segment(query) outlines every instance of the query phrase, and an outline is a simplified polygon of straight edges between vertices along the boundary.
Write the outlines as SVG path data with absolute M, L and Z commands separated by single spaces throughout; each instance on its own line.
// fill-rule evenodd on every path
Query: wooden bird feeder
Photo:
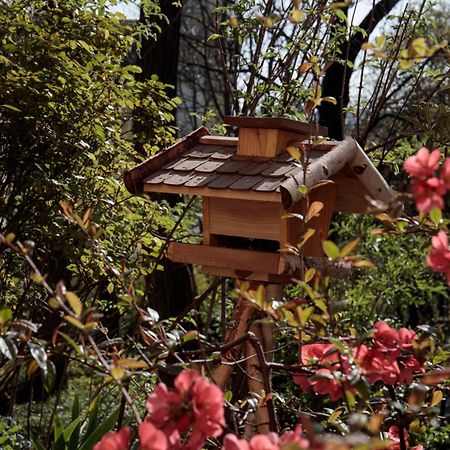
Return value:
M 283 286 L 293 278 L 303 274 L 302 258 L 280 252 L 289 243 L 294 246 L 301 240 L 307 228 L 314 229 L 314 234 L 302 247 L 303 256 L 319 258 L 323 262 L 322 242 L 327 236 L 333 212 L 364 213 L 369 206 L 368 197 L 395 208 L 399 205 L 393 193 L 355 140 L 348 138 L 340 142 L 326 140 L 327 128 L 279 118 L 228 117 L 225 122 L 239 128 L 239 138 L 210 136 L 205 128 L 198 129 L 175 144 L 126 173 L 125 182 L 129 191 L 135 194 L 157 192 L 195 195 L 203 198 L 203 242 L 197 245 L 174 242 L 169 243 L 167 255 L 173 261 L 201 265 L 205 273 L 267 283 L 267 298 L 282 300 Z M 224 390 L 232 374 L 234 363 L 244 351 L 249 391 L 262 393 L 270 391 L 270 380 L 264 377 L 259 360 L 251 344 L 247 341 L 245 345 L 237 344 L 221 356 L 221 363 L 213 370 L 212 377 L 218 386 Z M 256 310 L 242 297 L 237 300 L 225 339 L 226 343 L 238 342 L 248 330 L 262 342 L 266 360 L 270 361 L 273 356 L 273 324 L 255 322 Z M 255 410 L 253 429 L 250 422 L 248 433 L 268 433 L 271 429 L 269 424 L 275 422 L 269 400 Z M 319 201 L 324 205 L 318 214 L 306 223 L 298 215 L 305 215 L 309 206 L 302 192 L 316 185 L 308 194 L 308 202 Z M 301 163 L 287 151 L 288 147 L 297 148 L 302 154 Z
M 302 248 L 304 256 L 323 257 L 321 241 L 326 240 L 333 212 L 362 213 L 367 211 L 369 198 L 391 205 L 397 201 L 394 194 L 355 140 L 348 138 L 342 141 L 332 141 L 316 138 L 326 136 L 327 128 L 280 118 L 226 117 L 225 122 L 239 128 L 239 138 L 211 136 L 205 128 L 199 128 L 168 149 L 161 152 L 126 173 L 125 182 L 130 193 L 159 192 L 202 196 L 203 202 L 203 243 L 199 245 L 171 242 L 168 247 L 168 256 L 172 261 L 202 265 L 203 271 L 211 274 L 281 284 L 288 282 L 298 269 L 289 256 L 280 251 L 287 243 L 297 245 L 305 231 L 303 223 L 298 217 L 306 213 L 306 202 L 299 189 L 302 185 L 310 187 L 322 181 L 329 181 L 310 191 L 309 202 L 320 201 L 324 205 L 319 215 L 306 223 L 307 228 L 313 228 L 315 232 Z M 298 148 L 303 154 L 304 166 L 287 151 L 288 147 Z

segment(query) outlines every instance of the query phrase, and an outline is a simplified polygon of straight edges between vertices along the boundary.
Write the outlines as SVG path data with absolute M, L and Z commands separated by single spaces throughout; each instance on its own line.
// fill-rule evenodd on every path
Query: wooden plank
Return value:
M 319 201 L 323 203 L 324 207 L 317 216 L 312 219 L 306 224 L 308 228 L 314 228 L 316 232 L 311 239 L 307 241 L 303 248 L 304 252 L 304 256 L 315 256 L 317 257 L 324 256 L 322 241 L 327 240 L 333 212 L 335 208 L 336 190 L 336 185 L 329 183 L 315 189 L 310 193 L 309 198 L 310 204 L 315 201 Z
M 278 254 L 265 252 L 226 248 L 202 245 L 186 244 L 176 242 L 172 242 L 168 244 L 167 252 L 167 256 L 170 260 L 175 262 L 195 264 L 206 266 L 220 267 L 253 272 L 277 274 L 283 273 L 284 269 L 284 263 Z
M 359 179 L 354 177 L 344 176 L 341 172 L 332 178 L 335 183 L 337 190 L 335 208 L 335 212 L 354 213 L 367 213 L 367 209 L 371 206 L 367 200 L 365 196 L 372 197 L 367 189 Z
M 259 201 L 227 199 L 211 198 L 209 206 L 210 208 L 210 232 L 215 234 L 222 235 L 274 240 L 279 242 L 279 208 L 276 203 Z
M 281 196 L 279 192 L 269 191 L 249 191 L 225 189 L 213 189 L 206 187 L 190 187 L 185 185 L 179 186 L 174 186 L 163 184 L 144 184 L 144 192 L 150 193 L 153 192 L 157 192 L 179 194 L 204 196 L 218 198 L 230 198 L 246 200 L 266 201 L 280 203 L 281 201 Z
M 132 169 L 125 172 L 124 177 L 125 185 L 129 192 L 134 194 L 141 193 L 144 188 L 144 179 L 176 158 L 182 156 L 184 152 L 193 147 L 198 143 L 201 137 L 209 134 L 208 130 L 204 127 L 200 127 L 188 135 L 166 150 L 162 151 L 153 157 L 148 159 Z
M 314 235 L 308 240 L 302 248 L 304 256 L 323 256 L 322 241 L 327 239 L 329 228 L 331 221 L 332 215 L 335 209 L 336 186 L 330 183 L 317 188 L 312 191 L 309 196 L 309 202 L 320 201 L 324 206 L 319 215 L 304 224 L 302 220 L 294 216 L 290 216 L 291 213 L 305 215 L 305 200 L 298 201 L 288 213 L 280 205 L 280 243 L 282 248 L 288 243 L 292 245 L 297 246 L 301 239 L 305 229 L 310 228 L 316 230 Z
M 282 118 L 264 117 L 227 116 L 226 116 L 224 118 L 224 123 L 233 126 L 243 128 L 275 129 L 296 132 L 296 133 L 316 136 L 318 135 L 323 136 L 327 136 L 328 132 L 328 128 L 315 124 L 299 122 L 294 120 Z
M 237 137 L 215 136 L 204 136 L 200 138 L 200 144 L 231 146 L 237 146 L 238 141 Z
M 294 276 L 261 273 L 252 271 L 248 271 L 236 270 L 227 268 L 208 266 L 201 266 L 201 272 L 211 275 L 227 277 L 228 278 L 236 278 L 240 280 L 247 281 L 254 281 L 277 284 L 285 285 L 291 282 Z
M 288 131 L 273 129 L 249 128 L 244 128 L 240 130 L 237 152 L 238 155 L 245 156 L 272 158 L 280 154 L 285 153 L 286 149 L 293 141 L 303 140 L 305 136 L 300 134 Z
M 202 200 L 202 209 L 203 241 L 203 245 L 208 245 L 208 247 L 211 243 L 210 222 L 210 198 L 205 196 Z

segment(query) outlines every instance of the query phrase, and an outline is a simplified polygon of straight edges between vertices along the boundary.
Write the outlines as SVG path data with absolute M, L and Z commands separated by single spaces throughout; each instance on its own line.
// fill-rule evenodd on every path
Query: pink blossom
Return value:
M 377 381 L 381 381 L 386 384 L 391 385 L 395 384 L 398 380 L 400 374 L 400 370 L 397 361 L 398 352 L 384 351 L 376 348 L 374 349 L 370 349 L 359 362 L 364 374 L 365 373 L 368 377 L 370 382 L 373 383 Z
M 303 430 L 301 425 L 297 425 L 294 431 L 288 431 L 283 434 L 280 438 L 280 443 L 282 447 L 286 445 L 288 448 L 292 448 L 292 444 L 294 444 L 296 449 L 310 449 L 310 444 L 309 440 L 303 437 Z
M 138 429 L 139 433 L 139 437 L 140 447 L 141 450 L 169 450 L 168 444 L 169 445 L 166 435 L 161 431 L 156 428 L 151 422 L 147 420 L 140 424 Z
M 169 390 L 164 383 L 160 383 L 147 401 L 147 408 L 151 415 L 147 420 L 153 424 L 156 428 L 164 432 L 171 444 L 177 442 L 179 433 L 185 433 L 192 427 L 191 433 L 184 445 L 185 450 L 196 450 L 202 448 L 207 437 L 215 437 L 220 435 L 225 424 L 223 407 L 224 399 L 222 391 L 214 384 L 210 382 L 193 370 L 185 370 L 177 376 L 174 383 L 175 389 Z
M 184 414 L 182 397 L 178 391 L 169 391 L 167 387 L 164 383 L 159 383 L 156 387 L 154 391 L 149 397 L 146 404 L 147 409 L 151 414 L 150 420 L 157 428 L 163 431 L 168 436 L 175 431 L 184 432 L 188 430 L 190 422 L 187 414 Z
M 391 426 L 388 431 L 388 438 L 393 441 L 395 443 L 388 447 L 388 450 L 399 450 L 401 449 L 400 442 L 400 438 L 399 431 L 397 426 Z M 410 447 L 408 437 L 408 433 L 406 429 L 404 431 L 404 438 L 405 444 L 407 449 L 414 450 L 424 450 L 423 446 L 422 445 L 418 445 L 411 448 Z
M 440 155 L 441 157 L 440 149 L 436 149 L 431 152 L 425 147 L 421 147 L 415 155 L 410 157 L 405 160 L 404 165 L 404 170 L 412 176 L 417 177 L 426 177 L 432 175 L 437 168 L 439 163 Z
M 202 447 L 206 437 L 212 436 L 214 437 L 222 434 L 222 430 L 225 425 L 224 412 L 223 406 L 224 398 L 222 391 L 214 384 L 201 377 L 196 371 L 185 371 L 179 376 L 175 382 L 175 386 L 180 390 L 191 391 L 192 399 L 192 408 L 194 416 L 194 421 L 193 430 L 189 442 L 188 447 L 193 449 Z
M 411 384 L 413 380 L 413 373 L 424 372 L 424 364 L 420 363 L 418 359 L 412 356 L 409 356 L 404 358 L 400 358 L 398 362 L 400 370 L 399 382 L 403 384 L 408 383 L 406 384 Z
M 311 386 L 314 392 L 321 395 L 329 395 L 332 401 L 338 400 L 342 395 L 342 389 L 341 385 L 335 378 L 330 370 L 325 368 L 323 368 L 316 371 L 316 375 L 318 378 L 313 379 L 311 382 Z
M 417 340 L 417 336 L 415 332 L 406 328 L 401 328 L 399 331 L 400 347 L 405 350 L 409 350 L 413 348 L 413 346 L 412 342 L 416 340 Z
M 279 440 L 278 436 L 274 433 L 270 433 L 263 435 L 257 435 L 252 437 L 249 443 L 250 445 L 250 450 L 279 450 Z
M 235 435 L 229 434 L 225 436 L 222 450 L 280 450 L 279 437 L 274 433 L 269 433 L 264 435 L 258 435 L 254 436 L 248 441 L 241 439 L 237 438 Z
M 249 444 L 246 440 L 242 439 L 239 439 L 236 435 L 232 434 L 227 434 L 224 439 L 222 449 L 225 450 L 250 450 L 250 448 Z
M 324 364 L 325 363 L 334 363 L 339 361 L 338 352 L 336 348 L 332 344 L 318 343 L 314 344 L 304 345 L 303 344 L 301 352 L 301 360 L 304 365 L 310 365 L 318 363 Z
M 445 185 L 447 190 L 450 190 L 450 157 L 447 157 L 444 162 L 443 167 L 442 166 L 440 177 L 443 182 Z
M 375 323 L 373 327 L 375 330 L 374 336 L 375 342 L 375 346 L 386 350 L 397 351 L 400 340 L 399 332 L 388 325 L 382 321 L 378 321 L 380 322 Z
M 450 249 L 447 234 L 443 231 L 439 231 L 437 235 L 432 237 L 432 248 L 427 258 L 427 263 L 430 268 L 435 272 L 441 272 L 446 274 L 448 284 L 450 284 Z
M 118 431 L 106 433 L 102 438 L 93 448 L 93 450 L 128 450 L 129 446 L 130 436 L 130 428 L 124 428 Z
M 303 365 L 319 366 L 315 373 L 317 377 L 311 378 L 299 373 L 294 375 L 294 382 L 299 385 L 304 393 L 311 389 L 318 394 L 323 395 L 330 395 L 332 401 L 339 399 L 342 395 L 343 391 L 342 386 L 335 376 L 335 371 L 342 371 L 345 373 L 349 368 L 348 362 L 343 356 L 339 357 L 339 352 L 333 344 L 317 343 L 302 346 L 300 359 Z M 341 368 L 341 360 L 343 364 Z
M 418 210 L 423 213 L 427 213 L 434 208 L 444 209 L 444 201 L 442 197 L 446 192 L 446 187 L 443 181 L 440 178 L 434 177 L 426 180 L 416 179 L 411 186 L 411 190 Z

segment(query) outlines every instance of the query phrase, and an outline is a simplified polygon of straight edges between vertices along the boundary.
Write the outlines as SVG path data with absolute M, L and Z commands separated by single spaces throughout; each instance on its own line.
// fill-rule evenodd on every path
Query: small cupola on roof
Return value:
M 125 184 L 129 191 L 135 194 L 156 192 L 173 193 L 202 196 L 203 202 L 203 243 L 199 245 L 171 242 L 168 247 L 168 255 L 173 261 L 200 264 L 206 273 L 283 284 L 294 275 L 287 256 L 279 251 L 289 244 L 296 245 L 304 235 L 305 223 L 297 217 L 306 213 L 307 202 L 301 192 L 300 186 L 311 187 L 324 180 L 329 181 L 309 191 L 308 202 L 319 201 L 324 205 L 319 215 L 309 220 L 306 227 L 315 229 L 314 235 L 301 248 L 305 256 L 323 256 L 321 241 L 326 240 L 333 212 L 366 213 L 370 198 L 391 206 L 398 204 L 396 197 L 364 152 L 353 138 L 347 138 L 341 142 L 315 138 L 327 134 L 326 128 L 281 118 L 227 117 L 225 123 L 238 127 L 238 138 L 211 136 L 205 128 L 199 128 L 172 146 L 125 173 Z M 290 146 L 299 148 L 303 155 L 304 166 L 286 150 Z

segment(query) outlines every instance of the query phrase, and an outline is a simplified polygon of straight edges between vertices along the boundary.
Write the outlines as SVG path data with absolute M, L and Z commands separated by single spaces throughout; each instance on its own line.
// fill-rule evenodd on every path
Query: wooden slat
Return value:
M 224 123 L 242 128 L 252 128 L 271 129 L 275 129 L 295 132 L 300 134 L 328 136 L 328 128 L 314 124 L 304 123 L 289 119 L 281 118 L 274 118 L 268 117 L 266 118 L 256 117 L 224 116 Z
M 236 236 L 252 238 L 265 239 L 279 241 L 279 208 L 276 203 L 257 201 L 211 198 L 209 203 L 210 225 L 210 232 L 214 234 L 230 236 Z
M 190 195 L 194 195 L 218 198 L 230 198 L 246 200 L 253 200 L 274 202 L 281 203 L 281 196 L 279 192 L 273 192 L 263 191 L 259 192 L 255 191 L 249 191 L 225 189 L 213 189 L 206 187 L 190 187 L 185 185 L 179 186 L 174 186 L 163 184 L 144 184 L 144 191 L 149 193 L 154 192 L 168 193 Z
M 272 158 L 285 153 L 288 146 L 290 146 L 293 141 L 303 140 L 306 136 L 294 132 L 276 129 L 246 128 L 242 128 L 240 131 L 237 152 L 238 155 L 249 157 L 257 157 Z
M 126 171 L 124 175 L 124 179 L 125 185 L 129 192 L 136 194 L 142 192 L 144 187 L 144 179 L 161 168 L 166 164 L 181 156 L 185 152 L 197 144 L 202 136 L 209 134 L 208 129 L 201 127 L 188 135 L 166 150 L 161 152 L 130 170 Z
M 200 140 L 201 145 L 202 144 L 215 145 L 232 146 L 237 146 L 238 138 L 236 137 L 214 136 L 203 136 Z
M 202 210 L 203 240 L 203 244 L 205 245 L 209 245 L 211 244 L 210 239 L 210 198 L 206 197 L 204 197 L 202 201 Z
M 324 206 L 319 215 L 307 222 L 304 229 L 303 222 L 298 218 L 289 214 L 296 213 L 305 215 L 305 200 L 297 202 L 289 212 L 285 211 L 280 206 L 280 243 L 282 248 L 288 243 L 295 246 L 299 243 L 306 228 L 312 228 L 316 230 L 314 235 L 306 242 L 303 248 L 303 256 L 314 256 L 318 257 L 323 256 L 322 241 L 327 239 L 331 219 L 335 208 L 336 186 L 331 183 L 317 188 L 312 191 L 309 196 L 310 204 L 315 201 L 321 201 Z
M 211 275 L 220 276 L 242 280 L 249 281 L 256 281 L 269 283 L 274 284 L 282 284 L 282 285 L 290 283 L 296 275 L 289 276 L 285 275 L 270 274 L 251 271 L 247 271 L 237 270 L 227 268 L 208 266 L 201 266 L 201 272 Z
M 367 213 L 367 210 L 370 206 L 369 202 L 366 200 L 366 196 L 372 197 L 359 178 L 344 176 L 341 173 L 331 178 L 335 183 L 337 192 L 336 197 L 335 212 L 354 213 Z
M 269 274 L 282 274 L 285 268 L 283 261 L 278 254 L 245 250 L 225 248 L 202 245 L 187 244 L 172 242 L 168 244 L 167 254 L 168 258 L 175 262 L 186 263 L 225 268 Z

